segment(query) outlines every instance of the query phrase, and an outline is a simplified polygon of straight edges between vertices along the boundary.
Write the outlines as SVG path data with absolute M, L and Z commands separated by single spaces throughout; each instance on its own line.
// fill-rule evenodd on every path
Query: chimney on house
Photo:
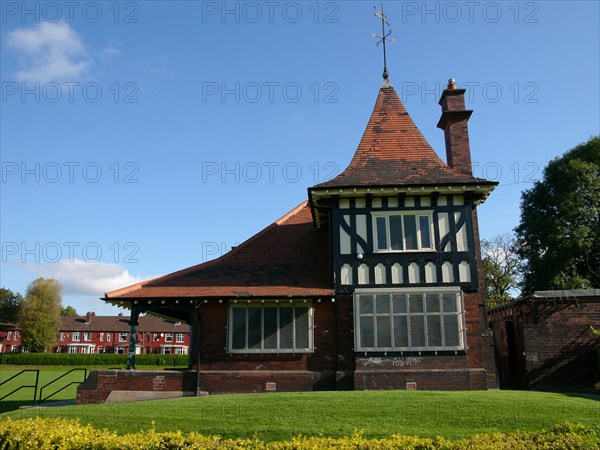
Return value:
M 447 162 L 449 166 L 466 175 L 472 175 L 472 166 L 467 123 L 473 111 L 465 109 L 465 101 L 464 97 L 465 89 L 458 89 L 454 79 L 449 79 L 447 88 L 443 92 L 439 101 L 442 108 L 442 114 L 438 123 L 437 127 L 444 130 L 446 150 Z
M 95 312 L 87 312 L 85 318 L 86 316 L 85 323 L 91 323 L 92 317 L 95 316 Z

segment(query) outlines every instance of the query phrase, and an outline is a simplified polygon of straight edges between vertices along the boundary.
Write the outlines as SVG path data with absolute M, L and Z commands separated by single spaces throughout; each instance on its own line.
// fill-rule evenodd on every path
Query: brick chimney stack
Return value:
M 472 175 L 472 166 L 467 123 L 473 111 L 465 109 L 465 101 L 464 97 L 465 89 L 458 89 L 454 79 L 449 79 L 447 88 L 443 92 L 439 101 L 442 108 L 442 114 L 438 123 L 437 127 L 444 130 L 447 160 L 448 165 L 453 168 L 464 174 Z
M 95 312 L 87 312 L 85 322 L 87 323 L 91 323 L 92 317 L 95 316 Z

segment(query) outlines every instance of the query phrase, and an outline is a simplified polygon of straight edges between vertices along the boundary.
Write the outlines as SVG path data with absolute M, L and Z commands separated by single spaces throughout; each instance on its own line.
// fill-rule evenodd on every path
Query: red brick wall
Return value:
M 592 388 L 599 381 L 597 348 L 598 340 L 589 330 L 590 325 L 600 326 L 600 297 L 578 297 L 577 302 L 571 301 L 565 304 L 558 302 L 543 302 L 531 300 L 520 304 L 514 309 L 514 314 L 502 319 L 499 312 L 494 312 L 491 316 L 494 321 L 494 337 L 496 344 L 500 378 L 503 387 L 522 387 L 536 389 L 554 389 L 579 387 Z M 508 333 L 513 333 L 514 339 L 509 343 Z
M 134 371 L 112 370 L 92 370 L 86 381 L 77 387 L 77 404 L 84 404 L 103 403 L 112 391 L 173 391 L 196 392 L 196 382 L 195 373 L 184 371 Z

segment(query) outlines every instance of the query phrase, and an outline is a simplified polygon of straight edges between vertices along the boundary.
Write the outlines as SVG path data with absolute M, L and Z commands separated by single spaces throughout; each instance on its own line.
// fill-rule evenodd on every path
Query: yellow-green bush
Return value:
M 15 420 L 4 418 L 0 424 L 0 450 L 147 450 L 203 449 L 224 450 L 240 450 L 244 449 L 257 450 L 318 450 L 325 449 L 348 450 L 379 449 L 416 450 L 587 450 L 600 449 L 600 427 L 591 428 L 583 425 L 566 423 L 557 425 L 550 430 L 534 432 L 497 433 L 482 435 L 476 435 L 462 440 L 450 441 L 440 437 L 434 439 L 397 435 L 382 439 L 368 439 L 359 433 L 343 438 L 311 437 L 297 437 L 289 441 L 265 443 L 257 439 L 222 439 L 217 436 L 205 436 L 195 433 L 184 434 L 180 432 L 156 432 L 154 428 L 134 434 L 120 435 L 108 430 L 99 430 L 89 425 L 81 425 L 77 420 L 41 418 Z

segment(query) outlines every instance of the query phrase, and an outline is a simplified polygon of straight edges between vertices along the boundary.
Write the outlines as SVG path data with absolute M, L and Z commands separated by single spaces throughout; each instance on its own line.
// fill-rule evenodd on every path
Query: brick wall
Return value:
M 77 404 L 104 403 L 112 391 L 172 392 L 196 392 L 196 374 L 189 371 L 148 371 L 100 370 L 92 370 L 88 377 L 77 389 Z
M 494 336 L 501 386 L 508 388 L 552 389 L 573 388 L 592 388 L 600 379 L 598 371 L 598 339 L 590 332 L 589 325 L 600 326 L 600 297 L 580 297 L 569 300 L 530 299 L 515 303 L 511 310 L 494 310 L 490 316 L 493 321 Z

